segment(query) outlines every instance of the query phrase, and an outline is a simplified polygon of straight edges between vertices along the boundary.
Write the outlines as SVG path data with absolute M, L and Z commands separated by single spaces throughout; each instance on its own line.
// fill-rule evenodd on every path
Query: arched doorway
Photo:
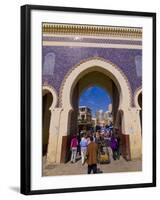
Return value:
M 142 100 L 143 96 L 142 98 L 142 88 L 141 87 L 137 89 L 134 96 L 134 100 L 135 106 L 139 113 L 139 118 L 140 124 L 141 134 L 142 136 L 142 108 L 143 110 Z
M 57 103 L 58 100 L 56 91 L 52 86 L 48 85 L 43 85 L 42 90 L 42 157 L 45 158 L 44 161 L 47 159 L 48 162 L 50 162 L 54 159 L 53 158 L 55 159 L 53 153 L 54 144 L 55 140 L 56 140 L 54 135 L 55 131 L 53 128 L 55 119 L 54 118 L 54 111 L 56 107 Z
M 77 123 L 74 116 L 78 115 L 77 114 L 77 102 L 76 100 L 83 89 L 84 89 L 90 85 L 95 83 L 100 85 L 107 89 L 111 93 L 113 105 L 113 116 L 115 122 L 118 110 L 123 110 L 124 114 L 123 121 L 124 124 L 122 132 L 126 135 L 128 131 L 128 126 L 130 125 L 128 122 L 128 111 L 131 106 L 131 91 L 129 83 L 125 75 L 113 64 L 103 59 L 99 58 L 92 58 L 87 61 L 83 62 L 75 67 L 67 74 L 63 83 L 62 84 L 60 92 L 60 105 L 62 106 L 63 110 L 61 118 L 60 134 L 64 133 L 62 134 L 62 141 L 58 143 L 61 145 L 63 144 L 63 138 L 70 136 L 70 126 L 72 121 L 72 125 L 76 131 L 73 132 L 77 132 Z M 63 162 L 63 156 L 65 155 L 60 154 L 61 162 Z M 126 143 L 124 148 L 127 147 Z M 73 123 L 72 119 L 74 119 L 74 123 Z M 66 119 L 68 121 L 65 123 Z M 63 152 L 64 153 L 64 149 Z
M 140 92 L 140 94 L 138 96 L 138 102 L 140 109 L 140 114 L 139 112 L 140 118 L 141 130 L 142 128 L 142 92 Z M 141 133 L 142 135 L 142 130 Z
M 119 104 L 119 96 L 120 96 L 117 88 L 113 80 L 108 76 L 96 70 L 94 71 L 89 72 L 79 79 L 72 91 L 71 100 L 72 110 L 70 110 L 68 118 L 68 122 L 67 141 L 67 146 L 65 151 L 65 155 L 63 155 L 65 158 L 65 162 L 69 160 L 70 154 L 70 142 L 73 134 L 74 136 L 76 133 L 80 142 L 80 136 L 81 126 L 85 127 L 86 131 L 88 132 L 90 128 L 94 128 L 96 127 L 92 127 L 91 123 L 92 119 L 91 113 L 89 114 L 90 113 L 87 114 L 90 119 L 90 122 L 86 122 L 80 124 L 78 120 L 79 108 L 79 101 L 80 97 L 85 90 L 92 88 L 90 87 L 98 88 L 100 89 L 95 91 L 100 91 L 101 90 L 105 91 L 108 95 L 110 100 L 109 103 L 112 104 L 112 123 L 114 124 L 115 121 L 117 117 L 117 115 Z M 104 99 L 105 108 L 103 105 L 104 109 L 104 113 L 109 110 L 108 109 L 107 100 L 102 96 L 100 97 L 103 102 Z M 107 123 L 104 118 L 103 121 L 101 119 L 101 123 L 99 120 L 99 126 L 107 126 Z M 91 112 L 91 108 L 87 107 L 88 112 Z M 98 97 L 99 93 L 98 94 L 97 92 L 96 97 Z M 91 98 L 92 102 L 94 101 L 93 97 L 92 99 Z M 65 144 L 63 142 L 63 148 Z M 63 149 L 63 154 L 64 152 L 64 147 Z M 98 111 L 100 110 L 95 110 Z M 103 94 L 104 95 L 104 91 Z
M 112 107 L 113 121 L 115 121 L 118 108 L 119 104 L 119 93 L 117 88 L 112 79 L 101 72 L 95 70 L 86 74 L 78 81 L 73 90 L 71 98 L 72 107 L 71 118 L 71 122 L 68 126 L 70 133 L 69 132 L 67 133 L 72 134 L 72 132 L 77 133 L 78 131 L 77 126 L 77 122 L 79 99 L 81 95 L 85 90 L 94 86 L 101 88 L 107 92 L 111 100 L 110 100 L 112 103 Z M 106 103 L 105 101 L 106 105 L 105 112 L 107 109 L 107 101 Z M 97 92 L 97 98 L 99 94 Z M 104 98 L 102 97 L 101 97 L 102 99 Z M 94 101 L 94 99 L 91 100 Z
M 45 156 L 47 155 L 48 148 L 49 134 L 50 123 L 51 117 L 51 113 L 50 108 L 52 104 L 53 100 L 53 96 L 52 95 L 49 91 L 45 90 L 43 91 L 42 110 L 42 123 L 43 127 L 42 128 L 43 132 L 42 137 L 43 144 L 42 145 L 42 155 Z

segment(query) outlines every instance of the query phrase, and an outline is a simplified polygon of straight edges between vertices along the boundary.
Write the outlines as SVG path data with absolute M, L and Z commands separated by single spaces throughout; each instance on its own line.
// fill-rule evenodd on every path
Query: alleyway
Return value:
M 63 175 L 71 175 L 86 174 L 87 172 L 87 164 L 86 164 L 82 166 L 81 161 L 82 160 L 78 160 L 77 162 L 73 164 L 69 162 L 64 164 L 46 165 L 44 160 L 43 169 L 43 176 L 53 176 L 58 175 L 56 176 Z M 132 161 L 128 161 L 124 160 L 121 156 L 120 160 L 115 160 L 117 161 L 112 160 L 110 164 L 106 164 L 100 165 L 98 163 L 98 168 L 103 171 L 103 173 L 123 172 L 140 171 L 142 170 L 142 161 L 140 160 Z

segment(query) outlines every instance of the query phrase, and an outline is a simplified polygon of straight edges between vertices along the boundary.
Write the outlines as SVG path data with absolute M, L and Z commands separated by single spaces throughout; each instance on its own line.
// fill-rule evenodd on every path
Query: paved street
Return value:
M 50 176 L 67 175 L 86 174 L 87 172 L 87 164 L 86 164 L 82 166 L 81 161 L 82 160 L 78 160 L 77 162 L 73 164 L 69 162 L 64 164 L 60 164 L 48 165 L 45 164 L 45 161 L 43 161 L 43 176 Z M 120 160 L 111 160 L 111 163 L 109 164 L 103 164 L 99 165 L 98 163 L 98 168 L 103 171 L 103 173 L 123 172 L 141 171 L 142 169 L 142 164 L 141 160 L 133 161 L 125 161 L 121 156 Z

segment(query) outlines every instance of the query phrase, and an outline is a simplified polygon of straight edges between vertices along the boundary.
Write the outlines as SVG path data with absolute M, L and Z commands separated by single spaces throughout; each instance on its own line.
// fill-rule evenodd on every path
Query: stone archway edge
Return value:
M 137 88 L 134 94 L 134 105 L 137 109 L 141 110 L 141 109 L 138 103 L 138 97 L 141 92 L 142 94 L 142 87 L 138 87 L 140 88 Z
M 92 70 L 92 68 L 97 67 L 102 70 L 105 70 L 108 74 L 105 75 L 111 74 L 108 76 L 112 76 L 110 78 L 116 83 L 121 91 L 122 95 L 121 100 L 121 107 L 123 110 L 126 106 L 130 108 L 132 99 L 131 101 L 132 96 L 131 87 L 129 82 L 126 76 L 118 66 L 109 61 L 99 57 L 93 57 L 85 60 L 84 60 L 70 69 L 68 73 L 66 75 L 62 83 L 60 88 L 59 99 L 59 103 L 61 107 L 66 107 L 67 105 L 70 106 L 70 110 L 71 109 L 70 94 L 73 86 L 79 79 L 79 77 L 85 73 L 85 70 L 87 73 L 87 70 Z M 123 106 L 122 104 L 123 102 Z
M 44 92 L 46 90 L 52 94 L 53 100 L 52 104 L 50 108 L 50 110 L 54 109 L 57 105 L 58 101 L 58 95 L 54 87 L 50 85 L 46 84 L 43 84 L 42 89 Z

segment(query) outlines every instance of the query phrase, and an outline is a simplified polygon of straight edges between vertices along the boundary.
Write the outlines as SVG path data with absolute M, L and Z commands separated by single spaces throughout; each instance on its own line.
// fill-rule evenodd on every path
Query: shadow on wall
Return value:
M 10 186 L 9 189 L 17 193 L 20 193 L 20 188 L 17 186 Z

